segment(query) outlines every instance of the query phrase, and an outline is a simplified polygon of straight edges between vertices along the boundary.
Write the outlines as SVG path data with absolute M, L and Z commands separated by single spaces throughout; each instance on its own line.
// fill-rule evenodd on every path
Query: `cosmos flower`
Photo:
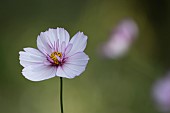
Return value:
M 159 111 L 164 112 L 170 112 L 170 75 L 167 76 L 156 81 L 153 87 L 152 94 L 154 101 L 155 102 L 157 107 Z
M 73 37 L 70 41 L 70 37 L 68 33 L 65 29 L 61 28 L 56 28 L 58 29 L 50 29 L 44 32 L 41 32 L 37 39 L 37 45 L 38 49 L 36 49 L 28 47 L 29 48 L 24 48 L 24 51 L 19 52 L 20 56 L 19 57 L 20 63 L 24 68 L 22 71 L 23 76 L 28 79 L 32 81 L 39 81 L 51 78 L 56 76 L 60 77 L 69 78 L 74 78 L 75 76 L 79 76 L 85 69 L 89 59 L 89 57 L 83 52 L 86 47 L 87 41 L 87 36 L 85 35 L 81 32 L 79 32 L 73 36 Z
M 114 28 L 110 36 L 109 40 L 106 41 L 103 45 L 100 50 L 102 50 L 102 52 L 99 52 L 105 57 L 110 58 L 114 58 L 112 59 L 118 58 L 124 55 L 128 50 L 132 43 L 136 37 L 138 33 L 138 28 L 135 22 L 131 19 L 126 19 L 124 20 L 119 23 L 118 24 L 116 28 Z

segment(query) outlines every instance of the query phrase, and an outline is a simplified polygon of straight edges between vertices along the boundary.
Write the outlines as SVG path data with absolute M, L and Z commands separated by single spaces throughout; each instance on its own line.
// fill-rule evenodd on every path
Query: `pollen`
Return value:
M 57 54 L 58 57 L 59 55 L 60 59 L 62 57 L 62 53 L 60 52 L 55 53 Z
M 51 59 L 53 60 L 54 64 L 59 65 L 59 60 L 56 58 L 59 57 L 61 58 L 62 57 L 62 53 L 60 52 L 53 52 L 50 56 Z

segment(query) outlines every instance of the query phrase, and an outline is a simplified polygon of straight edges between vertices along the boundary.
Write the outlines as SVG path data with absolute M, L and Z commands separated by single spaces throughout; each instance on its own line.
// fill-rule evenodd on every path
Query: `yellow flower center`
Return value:
M 61 58 L 62 57 L 62 53 L 60 52 L 53 52 L 50 56 L 50 57 L 53 61 L 55 64 L 59 65 L 59 60 L 58 62 L 57 56 Z

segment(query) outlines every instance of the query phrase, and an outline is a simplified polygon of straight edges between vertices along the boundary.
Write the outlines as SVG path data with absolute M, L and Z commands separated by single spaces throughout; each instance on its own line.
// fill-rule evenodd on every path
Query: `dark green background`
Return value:
M 60 113 L 59 102 L 59 78 L 55 77 L 55 78 L 40 82 L 32 82 L 25 79 L 21 74 L 22 67 L 19 63 L 19 52 L 25 47 L 36 47 L 36 39 L 39 33 L 48 29 L 49 28 L 64 27 L 70 34 L 72 36 L 79 31 L 83 31 L 88 37 L 88 43 L 86 51 L 90 58 L 86 71 L 80 76 L 70 80 L 68 79 L 64 79 L 64 107 L 65 113 L 158 113 L 155 108 L 151 98 L 151 88 L 154 81 L 168 71 L 170 63 L 170 33 L 169 35 L 170 27 L 170 2 L 166 0 L 88 0 L 10 0 L 1 0 L 0 3 L 0 113 Z M 97 47 L 106 40 L 111 29 L 122 19 L 127 17 L 131 17 L 136 21 L 139 27 L 139 36 L 126 56 L 117 60 L 102 59 L 97 53 Z

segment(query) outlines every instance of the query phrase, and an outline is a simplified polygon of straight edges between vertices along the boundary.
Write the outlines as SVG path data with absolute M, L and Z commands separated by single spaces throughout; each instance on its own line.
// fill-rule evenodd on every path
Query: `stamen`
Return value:
M 58 55 L 61 59 L 62 55 L 60 52 L 59 52 L 57 52 L 57 57 Z
M 53 52 L 50 56 L 51 60 L 52 59 L 54 63 L 55 64 L 59 65 L 59 60 L 58 62 L 57 56 L 61 58 L 62 57 L 62 53 L 60 52 Z

